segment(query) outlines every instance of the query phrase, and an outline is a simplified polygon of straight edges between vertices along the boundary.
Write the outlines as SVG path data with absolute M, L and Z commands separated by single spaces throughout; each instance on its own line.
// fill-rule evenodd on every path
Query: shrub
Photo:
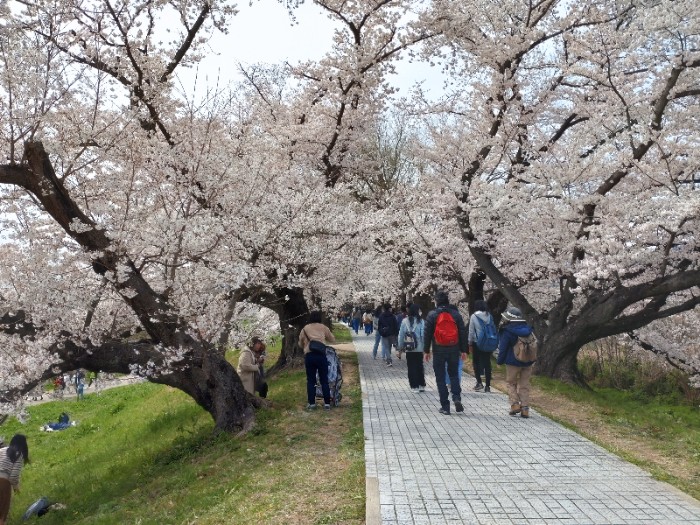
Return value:
M 689 378 L 687 374 L 670 366 L 664 361 L 655 357 L 640 353 L 612 338 L 589 344 L 581 353 L 579 359 L 579 369 L 587 382 L 601 388 L 612 388 L 631 392 L 639 399 L 654 397 L 666 397 L 671 401 L 697 404 L 700 397 L 700 391 L 689 386 Z

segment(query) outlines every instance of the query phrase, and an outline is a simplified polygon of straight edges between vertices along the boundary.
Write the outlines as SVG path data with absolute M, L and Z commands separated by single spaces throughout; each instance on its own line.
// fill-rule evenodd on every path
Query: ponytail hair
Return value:
M 26 436 L 22 434 L 15 434 L 11 440 L 7 452 L 7 456 L 12 463 L 16 462 L 21 456 L 25 464 L 29 462 L 29 456 Z

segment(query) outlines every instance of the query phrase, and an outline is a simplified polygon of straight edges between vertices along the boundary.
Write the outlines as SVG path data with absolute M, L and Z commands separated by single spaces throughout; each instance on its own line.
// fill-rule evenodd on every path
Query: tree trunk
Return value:
M 280 330 L 282 337 L 282 349 L 279 358 L 268 372 L 272 373 L 292 364 L 303 360 L 303 350 L 298 345 L 299 336 L 302 329 L 308 321 L 308 306 L 305 299 L 303 288 L 275 288 L 274 292 L 277 299 L 273 308 L 279 316 Z
M 214 352 L 206 352 L 199 363 L 192 363 L 186 370 L 154 378 L 153 382 L 165 384 L 181 390 L 189 395 L 205 410 L 210 413 L 215 423 L 215 428 L 220 431 L 232 433 L 244 433 L 251 429 L 255 419 L 255 413 L 253 405 L 261 406 L 259 400 L 246 392 L 239 377 L 232 366 L 221 356 Z
M 538 351 L 538 358 L 534 370 L 535 374 L 560 380 L 564 382 L 581 386 L 587 386 L 583 378 L 578 369 L 577 360 L 579 350 L 585 342 L 578 339 L 570 338 L 566 330 L 553 334 L 548 334 L 544 341 L 540 341 Z

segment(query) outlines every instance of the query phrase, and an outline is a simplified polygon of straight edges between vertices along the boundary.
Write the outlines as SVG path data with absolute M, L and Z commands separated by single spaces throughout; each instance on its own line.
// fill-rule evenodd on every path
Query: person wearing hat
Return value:
M 425 320 L 424 353 L 424 358 L 427 363 L 431 358 L 431 347 L 433 352 L 433 366 L 441 407 L 438 412 L 445 415 L 450 415 L 450 406 L 448 389 L 445 378 L 445 368 L 450 379 L 450 389 L 456 412 L 463 412 L 464 408 L 461 401 L 461 386 L 458 374 L 458 370 L 460 355 L 465 361 L 468 353 L 468 332 L 463 319 L 455 306 L 449 304 L 448 293 L 439 290 L 434 296 L 436 308 L 428 313 Z M 447 333 L 452 341 L 448 343 L 443 338 Z
M 255 390 L 256 376 L 259 372 L 259 365 L 256 353 L 261 354 L 265 351 L 265 346 L 262 340 L 257 337 L 253 337 L 247 347 L 243 349 L 240 355 L 237 372 L 240 377 L 244 387 L 247 392 L 254 394 Z
M 506 365 L 506 380 L 509 399 L 511 405 L 509 415 L 516 416 L 519 412 L 522 418 L 529 418 L 529 409 L 530 379 L 534 361 L 524 362 L 518 360 L 515 356 L 514 347 L 519 337 L 527 337 L 534 331 L 526 322 L 518 308 L 510 307 L 502 314 L 502 322 L 499 334 L 499 349 L 497 363 Z

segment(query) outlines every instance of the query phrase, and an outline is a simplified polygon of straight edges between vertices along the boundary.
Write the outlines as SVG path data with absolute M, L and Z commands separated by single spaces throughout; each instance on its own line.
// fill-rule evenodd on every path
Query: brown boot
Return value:
M 529 407 L 527 406 L 522 406 L 521 411 L 521 417 L 525 418 L 529 418 Z
M 509 412 L 509 415 L 514 416 L 521 412 L 521 406 L 519 403 L 515 403 L 511 405 L 511 408 Z

